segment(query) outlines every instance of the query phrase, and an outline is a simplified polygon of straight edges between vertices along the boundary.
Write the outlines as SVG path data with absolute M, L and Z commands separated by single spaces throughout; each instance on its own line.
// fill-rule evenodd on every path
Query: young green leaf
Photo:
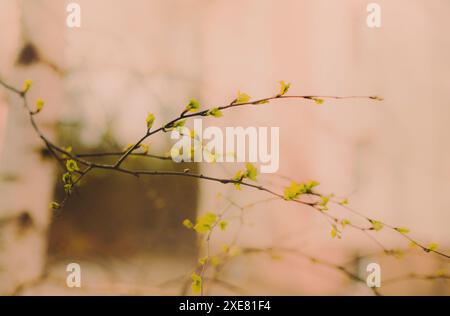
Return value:
M 154 114 L 150 113 L 149 112 L 146 118 L 147 129 L 150 130 L 152 127 L 155 120 L 155 118 Z
M 320 185 L 320 183 L 314 180 L 310 180 L 309 182 L 305 184 L 306 193 L 312 193 L 313 188 L 319 185 Z
M 216 214 L 209 212 L 208 212 L 198 218 L 196 223 L 194 227 L 193 227 L 196 232 L 201 233 L 205 233 L 209 232 L 212 228 L 213 224 L 216 222 L 217 218 Z
M 71 195 L 72 193 L 72 184 L 68 183 L 69 184 L 64 184 L 64 190 L 67 195 Z
M 318 105 L 322 105 L 324 103 L 324 99 L 320 98 L 314 97 L 311 99 Z
M 54 209 L 60 209 L 61 207 L 62 206 L 58 203 L 54 201 L 52 201 L 51 203 L 50 201 L 49 208 Z
M 236 103 L 240 104 L 241 103 L 246 103 L 250 101 L 251 97 L 247 94 L 240 91 L 239 90 L 237 95 L 236 102 Z
M 44 105 L 44 101 L 40 98 L 36 100 L 36 113 L 38 113 L 43 109 Z
M 257 170 L 253 164 L 251 163 L 246 163 L 246 170 L 245 177 L 253 181 L 256 181 L 257 171 Z
M 285 188 L 284 193 L 284 199 L 287 200 L 292 200 L 296 198 L 302 194 L 306 193 L 306 188 L 304 184 L 300 184 L 294 181 L 293 181 L 289 187 Z
M 207 115 L 212 116 L 218 118 L 223 116 L 223 113 L 218 109 L 220 108 L 214 108 L 210 110 L 207 113 Z
M 428 244 L 427 249 L 429 251 L 436 251 L 438 249 L 439 245 L 437 243 L 431 242 L 432 243 Z
M 344 227 L 350 224 L 350 221 L 347 219 L 342 219 L 341 222 L 342 228 L 346 228 Z
M 182 223 L 184 227 L 189 228 L 187 229 L 192 229 L 194 226 L 192 222 L 188 219 L 184 219 Z
M 288 92 L 288 91 L 290 87 L 290 83 L 285 83 L 284 81 L 280 81 L 280 91 L 279 95 L 281 96 Z
M 23 84 L 22 89 L 23 92 L 25 93 L 31 88 L 32 84 L 32 80 L 28 79 L 26 79 Z
M 376 231 L 380 231 L 383 227 L 383 224 L 380 222 L 375 220 L 369 219 L 369 220 L 372 225 L 372 229 Z
M 186 106 L 185 110 L 187 111 L 194 112 L 200 108 L 200 106 L 199 102 L 194 99 L 191 99 L 187 106 Z
M 228 222 L 224 220 L 221 220 L 219 224 L 221 230 L 224 231 L 226 228 L 228 224 Z
M 148 153 L 149 149 L 149 145 L 145 144 L 140 144 L 140 148 L 144 150 L 143 151 L 142 154 L 146 155 Z
M 337 227 L 335 226 L 337 225 L 332 225 L 331 236 L 332 238 L 336 238 L 336 237 L 340 239 L 341 237 L 340 233 Z
M 66 167 L 69 172 L 74 172 L 79 170 L 77 163 L 75 160 L 74 160 L 71 159 L 66 161 Z
M 73 183 L 73 181 L 72 174 L 69 172 L 67 172 L 62 175 L 62 180 L 64 184 L 68 184 Z
M 179 128 L 185 126 L 186 120 L 180 120 L 176 121 L 173 125 L 173 128 Z
M 206 255 L 205 257 L 199 258 L 198 261 L 200 265 L 205 265 L 207 263 L 208 259 L 208 258 Z
M 402 234 L 407 234 L 411 231 L 408 228 L 404 227 L 396 227 L 395 230 Z
M 243 172 L 239 170 L 232 179 L 232 180 L 237 181 L 241 181 L 244 177 Z M 235 188 L 238 190 L 242 189 L 241 188 L 241 184 L 239 183 L 234 183 Z
M 194 272 L 191 276 L 192 281 L 191 288 L 193 293 L 196 294 L 200 293 L 202 288 L 202 279 L 199 275 Z

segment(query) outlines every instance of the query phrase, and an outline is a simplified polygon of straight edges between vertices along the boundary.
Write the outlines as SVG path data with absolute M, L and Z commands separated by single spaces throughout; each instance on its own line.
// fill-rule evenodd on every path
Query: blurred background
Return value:
M 418 0 L 374 1 L 381 6 L 381 28 L 368 28 L 366 6 L 372 1 L 356 0 L 129 0 L 76 0 L 81 8 L 81 28 L 66 27 L 66 7 L 71 1 L 47 0 L 0 0 L 0 78 L 19 88 L 25 79 L 33 79 L 30 100 L 42 97 L 47 105 L 37 120 L 48 136 L 62 146 L 72 146 L 75 153 L 121 150 L 145 134 L 145 118 L 149 110 L 155 114 L 157 126 L 174 118 L 192 97 L 209 107 L 228 104 L 240 89 L 256 98 L 277 94 L 280 79 L 292 83 L 290 93 L 309 95 L 381 95 L 384 102 L 365 100 L 327 100 L 321 107 L 302 100 L 285 100 L 256 108 L 246 107 L 226 112 L 222 119 L 203 120 L 203 126 L 272 126 L 280 128 L 280 167 L 278 173 L 259 176 L 260 183 L 279 192 L 294 179 L 299 182 L 315 179 L 321 183 L 319 191 L 349 198 L 352 209 L 395 226 L 407 226 L 413 238 L 426 244 L 436 241 L 442 252 L 450 252 L 450 157 L 449 134 L 450 40 L 448 36 L 450 2 L 443 0 Z M 278 200 L 267 200 L 268 195 L 247 188 L 237 191 L 232 186 L 179 178 L 135 178 L 100 171 L 86 178 L 64 208 L 57 212 L 47 209 L 50 201 L 63 198 L 59 171 L 32 130 L 18 97 L 0 88 L 0 294 L 56 294 L 127 294 L 166 295 L 189 294 L 190 275 L 203 252 L 196 235 L 181 225 L 182 220 L 229 207 L 229 228 L 211 236 L 211 252 L 220 252 L 224 244 L 233 244 L 240 253 L 225 263 L 219 277 L 206 284 L 206 294 L 374 295 L 363 282 L 354 281 L 333 265 L 343 265 L 365 280 L 367 263 L 376 262 L 382 266 L 382 294 L 450 294 L 449 280 L 421 279 L 420 275 L 446 274 L 450 260 L 415 249 L 409 250 L 400 258 L 383 255 L 383 248 L 408 249 L 408 241 L 386 230 L 374 234 L 376 241 L 359 231 L 345 230 L 341 239 L 331 239 L 328 222 L 308 208 Z M 219 177 L 232 177 L 242 164 L 189 164 L 190 169 Z M 181 170 L 187 166 L 165 161 L 133 158 L 127 163 L 134 168 Z M 66 287 L 66 265 L 72 261 L 82 265 L 82 288 Z M 150 152 L 166 154 L 172 144 L 167 134 L 149 139 Z M 313 257 L 333 264 L 320 264 Z

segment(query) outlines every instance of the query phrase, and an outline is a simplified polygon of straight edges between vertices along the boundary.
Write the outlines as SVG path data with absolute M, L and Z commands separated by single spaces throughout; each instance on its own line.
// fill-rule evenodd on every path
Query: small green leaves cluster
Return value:
M 189 219 L 185 219 L 183 222 L 183 226 L 187 227 L 186 228 L 195 230 L 198 233 L 202 234 L 210 232 L 217 223 L 218 219 L 217 215 L 211 212 L 208 212 L 197 218 L 196 223 L 192 223 Z M 222 226 L 226 227 L 226 223 L 219 224 L 222 229 Z
M 285 188 L 284 193 L 284 199 L 287 200 L 293 200 L 299 197 L 300 195 L 305 194 L 309 194 L 313 193 L 313 188 L 319 185 L 320 184 L 316 181 L 312 180 L 306 183 L 298 183 L 294 181 L 292 181 L 290 186 Z M 330 198 L 327 198 L 326 203 L 321 203 L 325 206 L 329 199 Z M 323 201 L 321 202 L 325 202 L 325 201 L 322 196 Z
M 253 181 L 257 181 L 257 170 L 255 166 L 251 163 L 246 163 L 246 169 L 244 170 L 239 170 L 231 180 L 240 182 L 246 178 L 247 178 Z M 234 183 L 236 189 L 241 189 L 241 184 L 239 183 Z
M 67 195 L 71 195 L 74 181 L 73 180 L 73 173 L 79 171 L 79 169 L 78 165 L 76 161 L 72 159 L 68 159 L 66 162 L 66 166 L 67 172 L 62 175 L 62 179 L 64 186 L 64 191 L 65 191 Z

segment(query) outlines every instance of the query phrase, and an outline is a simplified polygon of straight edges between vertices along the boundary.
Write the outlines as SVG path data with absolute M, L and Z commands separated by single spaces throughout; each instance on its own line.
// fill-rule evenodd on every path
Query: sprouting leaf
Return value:
M 199 258 L 198 261 L 200 265 L 205 265 L 207 263 L 208 259 L 208 258 L 206 255 L 205 257 Z
M 155 118 L 154 114 L 150 113 L 149 112 L 146 118 L 147 129 L 150 130 L 152 127 L 155 120 Z
M 370 100 L 371 99 L 378 101 L 382 101 L 385 99 L 383 97 L 379 96 L 370 96 Z
M 194 226 L 192 222 L 188 219 L 184 219 L 182 223 L 183 225 L 184 226 L 189 229 L 192 229 Z
M 428 251 L 436 251 L 438 249 L 439 245 L 437 243 L 431 242 L 427 247 Z
M 333 225 L 331 232 L 331 236 L 332 238 L 336 238 L 338 236 L 338 232 L 335 226 Z
M 372 229 L 376 231 L 380 231 L 383 227 L 383 224 L 381 222 L 371 219 L 369 219 L 369 220 L 372 225 Z
M 337 203 L 343 206 L 349 205 L 348 204 L 349 202 L 347 198 L 345 198 L 343 199 Z
M 22 89 L 22 90 L 24 93 L 28 91 L 31 88 L 32 84 L 32 80 L 28 79 L 26 79 L 23 84 Z
M 75 160 L 74 160 L 71 159 L 66 161 L 66 167 L 69 172 L 74 172 L 79 170 L 77 163 Z
M 393 228 L 397 231 L 402 234 L 407 234 L 411 231 L 408 228 L 404 227 L 395 227 L 397 228 Z
M 135 145 L 136 144 L 130 143 L 129 145 L 128 143 L 124 149 L 124 152 L 127 152 L 132 149 Z
M 335 224 L 332 224 L 332 229 L 330 233 L 332 237 L 332 238 L 336 238 L 336 236 L 339 240 L 341 237 L 341 232 Z
M 199 109 L 200 108 L 200 104 L 197 100 L 193 99 L 192 98 L 184 110 L 193 112 Z
M 64 184 L 69 184 L 73 182 L 72 174 L 69 172 L 67 172 L 62 175 L 62 180 Z
M 304 193 L 312 193 L 312 189 L 317 186 L 321 184 L 320 183 L 314 180 L 310 180 L 309 182 L 305 184 L 305 188 L 306 192 Z
M 173 124 L 173 128 L 179 128 L 185 126 L 186 120 L 179 120 L 174 123 Z
M 392 256 L 398 259 L 402 257 L 404 254 L 404 252 L 400 249 L 394 248 L 396 249 L 392 249 L 388 250 L 388 249 L 384 251 L 386 255 Z
M 330 198 L 329 196 L 321 196 L 320 198 L 320 202 L 318 203 L 318 207 L 319 206 L 321 210 L 326 211 L 328 210 L 328 205 Z
M 294 181 L 293 181 L 289 187 L 285 188 L 284 193 L 284 198 L 287 200 L 292 200 L 296 198 L 302 194 L 306 193 L 306 188 L 304 184 L 300 184 Z
M 216 214 L 209 212 L 208 212 L 198 218 L 196 223 L 194 227 L 193 227 L 196 232 L 201 233 L 205 233 L 209 232 L 212 228 L 213 224 L 216 222 L 217 218 Z
M 290 83 L 285 83 L 284 81 L 280 81 L 280 91 L 279 95 L 281 96 L 288 92 L 288 91 L 290 87 Z
M 44 101 L 40 98 L 36 100 L 36 113 L 38 113 L 43 109 L 44 105 Z
M 261 100 L 253 103 L 256 105 L 265 104 L 269 103 L 269 100 L 267 99 L 263 99 Z
M 349 225 L 350 223 L 351 222 L 347 219 L 342 219 L 341 222 L 342 227 L 345 228 L 345 226 Z
M 257 171 L 257 170 L 253 164 L 251 163 L 246 163 L 246 172 L 245 177 L 253 181 L 256 181 Z
M 322 105 L 324 103 L 324 99 L 316 97 L 312 97 L 314 98 L 310 98 L 318 105 Z
M 241 103 L 246 103 L 250 101 L 251 97 L 247 94 L 240 91 L 239 90 L 237 95 L 236 102 L 236 103 L 240 104 Z
M 207 115 L 212 116 L 218 118 L 223 116 L 223 114 L 219 108 L 214 108 L 210 110 L 207 113 Z
M 140 148 L 144 149 L 143 150 L 142 154 L 147 154 L 149 150 L 149 145 L 145 144 L 140 144 Z
M 72 193 L 72 184 L 68 183 L 66 184 L 64 184 L 64 190 L 67 195 L 71 195 Z
M 242 171 L 237 171 L 237 172 L 233 178 L 231 179 L 235 181 L 240 181 L 242 180 L 244 175 L 243 175 Z M 234 183 L 235 188 L 238 190 L 242 189 L 241 188 L 241 184 L 239 183 Z
M 192 282 L 191 286 L 192 292 L 196 294 L 201 292 L 202 286 L 202 279 L 199 275 L 194 272 L 191 276 Z
M 219 224 L 220 229 L 223 231 L 225 230 L 228 224 L 228 222 L 224 220 L 221 220 Z
M 60 209 L 61 207 L 62 206 L 58 203 L 54 201 L 52 201 L 51 203 L 50 201 L 49 208 L 54 209 Z

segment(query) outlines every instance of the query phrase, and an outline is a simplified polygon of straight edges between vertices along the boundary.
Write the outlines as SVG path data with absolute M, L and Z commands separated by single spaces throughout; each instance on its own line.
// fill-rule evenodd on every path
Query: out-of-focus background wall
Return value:
M 149 110 L 155 113 L 158 125 L 174 117 L 191 97 L 211 106 L 225 104 L 234 98 L 238 88 L 257 98 L 275 94 L 278 80 L 292 82 L 292 94 L 321 95 L 382 95 L 385 101 L 350 100 L 328 101 L 320 107 L 298 99 L 227 112 L 221 120 L 204 120 L 204 125 L 235 126 L 280 126 L 280 169 L 276 175 L 261 175 L 260 182 L 281 191 L 288 177 L 299 181 L 318 179 L 321 191 L 349 197 L 353 209 L 386 222 L 411 228 L 411 235 L 424 242 L 436 241 L 444 251 L 450 247 L 450 197 L 449 133 L 450 40 L 446 33 L 450 26 L 446 16 L 450 3 L 444 0 L 416 0 L 376 1 L 382 8 L 381 28 L 369 28 L 366 23 L 368 1 L 282 0 L 188 0 L 76 1 L 81 7 L 81 28 L 70 29 L 65 25 L 67 0 L 4 0 L 0 2 L 0 78 L 19 86 L 25 78 L 33 78 L 32 98 L 43 97 L 47 105 L 39 120 L 47 132 L 60 143 L 85 152 L 106 148 L 121 148 L 141 137 L 143 120 Z M 0 104 L 0 266 L 0 292 L 34 294 L 106 293 L 179 294 L 182 277 L 191 273 L 197 254 L 195 237 L 180 226 L 181 219 L 221 208 L 228 198 L 241 206 L 268 198 L 263 193 L 208 182 L 134 179 L 104 174 L 87 181 L 67 207 L 56 216 L 47 209 L 47 203 L 60 194 L 58 169 L 38 151 L 41 144 L 31 130 L 18 99 L 2 90 Z M 242 247 L 277 247 L 295 249 L 337 263 L 380 251 L 379 245 L 360 232 L 348 230 L 340 240 L 330 239 L 328 223 L 307 208 L 281 201 L 271 201 L 246 208 L 244 226 L 231 223 L 228 231 L 213 236 L 211 248 L 219 249 L 239 232 L 238 244 Z M 279 259 L 254 255 L 238 257 L 225 273 L 228 286 L 210 286 L 208 294 L 370 294 L 364 285 L 344 281 L 341 274 L 290 254 Z M 382 264 L 383 277 L 407 274 L 412 270 L 427 273 L 448 267 L 448 261 L 418 251 L 399 260 L 379 255 L 355 261 L 352 268 L 364 270 L 368 259 Z M 418 281 L 399 282 L 382 288 L 388 294 L 449 294 L 447 282 Z M 65 288 L 65 266 L 69 262 L 80 262 L 83 270 L 83 287 L 77 290 Z M 233 164 L 203 164 L 199 167 L 203 173 L 231 177 L 240 166 Z M 377 237 L 384 246 L 404 248 L 409 245 L 397 235 L 384 233 Z M 162 153 L 171 147 L 167 136 L 151 139 L 151 150 Z M 143 168 L 161 167 L 155 162 L 144 162 Z M 178 168 L 169 163 L 164 168 Z

